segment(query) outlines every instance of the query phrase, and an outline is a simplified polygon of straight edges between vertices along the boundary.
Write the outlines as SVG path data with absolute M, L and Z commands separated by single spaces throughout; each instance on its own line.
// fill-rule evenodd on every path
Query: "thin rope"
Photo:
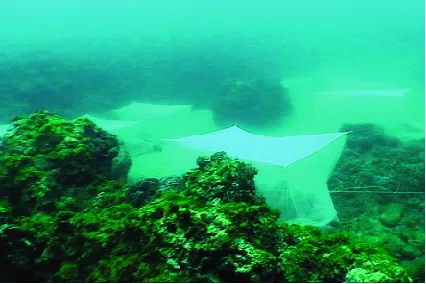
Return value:
M 389 194 L 420 194 L 425 195 L 425 192 L 398 192 L 380 191 L 330 191 L 330 193 L 372 193 Z
M 357 187 L 346 187 L 340 190 L 332 191 L 329 192 L 331 193 L 350 193 L 348 192 L 355 193 L 371 193 L 390 194 L 425 194 L 425 192 L 401 192 L 399 191 L 400 187 L 400 183 L 399 182 L 397 188 L 394 192 L 384 187 L 376 185 Z M 381 189 L 381 191 L 365 190 L 349 190 L 352 189 L 367 189 L 369 188 L 374 188 Z

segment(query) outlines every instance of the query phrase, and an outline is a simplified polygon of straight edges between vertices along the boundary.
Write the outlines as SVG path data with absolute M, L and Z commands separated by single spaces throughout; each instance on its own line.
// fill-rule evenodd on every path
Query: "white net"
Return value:
M 345 132 L 328 134 L 292 136 L 286 137 L 275 137 L 252 134 L 234 126 L 229 128 L 202 135 L 189 136 L 177 139 L 171 139 L 167 141 L 176 142 L 191 148 L 213 152 L 224 151 L 232 157 L 236 157 L 251 162 L 259 170 L 255 180 L 258 190 L 266 199 L 269 205 L 281 211 L 281 220 L 299 224 L 306 224 L 318 226 L 324 226 L 338 218 L 330 196 L 326 182 L 339 156 L 340 151 L 345 140 L 340 138 L 346 134 Z
M 201 155 L 210 155 L 218 151 L 226 151 L 229 156 L 245 160 L 253 164 L 259 170 L 255 180 L 258 189 L 270 206 L 279 209 L 282 220 L 299 224 L 308 224 L 318 226 L 325 226 L 334 220 L 338 220 L 336 211 L 331 198 L 327 182 L 341 154 L 346 140 L 345 133 L 337 130 L 345 123 L 373 123 L 383 126 L 388 133 L 401 137 L 425 136 L 421 123 L 413 122 L 408 115 L 394 115 L 407 113 L 404 102 L 406 89 L 376 92 L 366 91 L 346 91 L 317 93 L 309 100 L 294 97 L 295 111 L 293 116 L 284 122 L 282 127 L 262 131 L 264 135 L 257 135 L 240 129 L 236 126 L 218 131 L 210 110 L 193 110 L 189 105 L 173 106 L 163 106 L 133 103 L 126 107 L 112 112 L 107 119 L 89 115 L 83 116 L 90 119 L 106 130 L 118 136 L 126 145 L 132 156 L 133 164 L 130 174 L 130 180 L 137 180 L 147 177 L 162 177 L 182 174 L 196 166 L 196 158 Z M 9 126 L 3 124 L 0 128 L 0 136 Z M 332 193 L 336 192 L 336 188 L 330 188 Z M 307 133 L 317 133 L 314 135 L 302 135 Z M 165 142 L 163 138 L 173 138 Z M 365 192 L 366 188 L 362 188 L 359 192 Z M 352 187 L 350 192 L 357 193 Z M 407 128 L 407 123 L 412 126 Z

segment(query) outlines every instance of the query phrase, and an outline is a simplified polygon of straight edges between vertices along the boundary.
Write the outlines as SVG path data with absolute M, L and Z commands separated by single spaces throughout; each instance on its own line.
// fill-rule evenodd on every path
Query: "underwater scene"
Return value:
M 344 0 L 260 0 L 209 1 L 205 0 L 37 1 L 3 1 L 0 10 L 0 282 L 322 282 L 382 282 L 425 283 L 425 36 L 424 1 Z

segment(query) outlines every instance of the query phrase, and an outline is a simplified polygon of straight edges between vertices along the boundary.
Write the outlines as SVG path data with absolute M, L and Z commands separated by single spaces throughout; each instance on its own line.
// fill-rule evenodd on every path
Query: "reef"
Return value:
M 395 137 L 387 135 L 381 126 L 370 124 L 346 124 L 342 126 L 341 131 L 351 131 L 347 138 L 347 142 L 340 159 L 328 181 L 328 187 L 333 193 L 332 198 L 339 215 L 339 229 L 347 231 L 357 237 L 361 237 L 367 241 L 385 247 L 391 254 L 397 258 L 399 263 L 408 269 L 415 282 L 424 282 L 425 229 L 424 170 L 424 139 L 408 141 L 401 141 Z
M 87 119 L 79 119 L 69 122 L 55 114 L 45 111 L 39 111 L 26 118 L 15 118 L 11 127 L 2 139 L 0 151 L 0 196 L 7 198 L 13 210 L 13 215 L 30 215 L 39 211 L 53 211 L 68 198 L 73 198 L 73 203 L 84 206 L 83 202 L 99 194 L 99 186 L 114 180 L 113 177 L 119 180 L 126 176 L 130 167 L 128 159 L 123 159 L 119 153 L 126 151 L 115 136 L 109 134 Z
M 289 97 L 287 89 L 278 84 L 274 84 L 262 79 L 256 80 L 229 80 L 223 83 L 214 101 L 212 101 L 211 106 L 215 120 L 218 124 L 229 125 L 237 124 L 242 126 L 259 127 L 272 126 L 280 123 L 281 119 L 291 114 L 292 106 Z
M 348 136 L 346 146 L 336 167 L 328 183 L 329 187 L 334 190 L 347 191 L 355 190 L 399 192 L 424 192 L 425 188 L 424 171 L 425 171 L 424 160 L 424 139 L 403 142 L 394 137 L 386 135 L 381 127 L 373 124 L 347 124 L 342 126 L 341 131 L 352 131 Z
M 322 234 L 317 228 L 278 222 L 279 213 L 269 207 L 257 192 L 253 180 L 257 172 L 253 166 L 236 159 L 232 159 L 222 152 L 196 160 L 198 167 L 181 176 L 161 180 L 147 179 L 130 186 L 125 183 L 123 177 L 114 179 L 113 169 L 120 151 L 119 143 L 114 135 L 110 135 L 86 119 L 67 121 L 52 113 L 40 111 L 25 118 L 16 119 L 3 140 L 0 152 L 0 251 L 0 280 L 4 282 L 411 282 L 409 275 L 385 249 L 351 237 L 345 233 Z
M 65 117 L 77 117 L 90 112 L 103 112 L 131 103 L 135 98 L 128 94 L 135 89 L 144 89 L 145 81 L 143 73 L 140 69 L 129 66 L 123 67 L 122 63 L 112 61 L 110 57 L 104 59 L 98 54 L 96 58 L 84 59 L 39 51 L 12 56 L 0 57 L 0 98 L 2 102 L 0 110 L 2 114 L 0 124 L 5 123 L 16 115 L 27 116 L 40 108 L 56 112 Z M 105 65 L 109 65 L 106 72 Z

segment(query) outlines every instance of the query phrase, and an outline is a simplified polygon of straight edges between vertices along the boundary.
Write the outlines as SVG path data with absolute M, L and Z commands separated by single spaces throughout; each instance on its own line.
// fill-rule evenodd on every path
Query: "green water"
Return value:
M 113 133 L 126 143 L 133 161 L 128 180 L 133 182 L 145 177 L 161 177 L 173 174 L 182 174 L 195 165 L 196 153 L 174 146 L 154 145 L 162 151 L 151 151 L 153 140 L 205 133 L 225 127 L 215 123 L 211 105 L 218 100 L 224 82 L 263 79 L 267 82 L 287 88 L 293 111 L 273 126 L 260 127 L 240 122 L 244 129 L 261 134 L 277 136 L 332 133 L 339 131 L 343 123 L 373 123 L 383 128 L 386 134 L 405 141 L 424 138 L 425 86 L 424 55 L 424 1 L 360 0 L 326 0 L 204 1 L 200 0 L 118 1 L 42 1 L 16 0 L 0 3 L 0 125 L 2 130 L 15 115 L 27 115 L 40 108 L 51 110 L 67 118 L 90 114 L 106 119 L 139 121 L 130 128 Z M 424 224 L 424 183 L 422 188 L 401 188 L 416 195 L 405 198 L 374 196 L 367 205 L 365 195 L 341 195 L 334 190 L 332 197 L 345 230 L 363 233 L 379 243 L 398 248 L 392 252 L 408 267 L 424 255 Z M 344 141 L 339 141 L 288 169 L 294 188 L 326 189 L 327 181 L 342 152 Z M 391 228 L 380 225 L 379 220 L 385 210 L 395 202 L 407 203 L 399 227 Z M 139 104 L 193 105 L 177 109 Z M 268 182 L 280 174 L 272 173 L 263 177 Z M 424 148 L 417 155 L 424 158 Z M 228 127 L 236 122 L 228 120 Z M 414 232 L 407 237 L 407 231 Z
M 211 95 L 216 82 L 226 78 L 265 77 L 275 80 L 306 76 L 309 80 L 308 86 L 296 96 L 309 96 L 311 91 L 333 88 L 409 88 L 413 111 L 421 114 L 423 110 L 424 78 L 424 1 L 419 0 L 405 1 L 330 1 L 94 1 L 17 1 L 3 2 L 0 12 L 0 60 L 28 53 L 39 52 L 28 56 L 43 57 L 47 53 L 62 60 L 83 59 L 89 64 L 112 69 L 131 69 L 147 82 L 143 94 L 147 99 L 169 101 L 186 101 L 202 100 Z M 129 92 L 138 90 L 125 89 Z

